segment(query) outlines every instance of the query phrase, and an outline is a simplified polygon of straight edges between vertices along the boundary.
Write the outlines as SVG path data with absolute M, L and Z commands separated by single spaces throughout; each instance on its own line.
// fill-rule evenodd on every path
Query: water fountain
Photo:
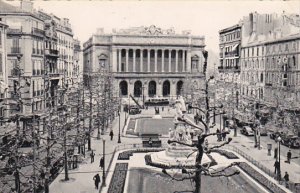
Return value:
M 191 166 L 195 165 L 196 153 L 192 153 L 198 149 L 174 143 L 168 144 L 168 147 L 163 151 L 152 153 L 150 154 L 152 165 L 159 165 L 171 167 L 175 167 L 179 165 Z M 190 133 L 198 133 L 202 131 L 202 128 L 195 124 L 188 118 L 183 114 L 186 111 L 185 104 L 182 98 L 178 99 L 175 104 L 176 110 L 174 117 L 174 128 L 169 128 L 169 140 L 181 142 L 187 144 L 192 144 L 193 142 Z M 211 162 L 210 158 L 205 154 L 202 160 L 203 164 Z

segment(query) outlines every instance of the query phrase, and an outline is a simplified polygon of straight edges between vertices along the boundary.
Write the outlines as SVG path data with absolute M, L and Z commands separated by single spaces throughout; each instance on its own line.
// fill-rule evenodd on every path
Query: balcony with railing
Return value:
M 57 57 L 58 59 L 59 55 L 59 51 L 58 50 L 50 49 L 45 49 L 45 52 L 44 52 L 46 56 Z
M 32 31 L 30 32 L 34 35 L 41 36 L 43 37 L 45 35 L 45 31 L 44 30 L 32 27 Z
M 22 28 L 8 28 L 7 30 L 7 34 L 10 35 L 18 35 L 23 33 Z
M 229 72 L 239 73 L 241 70 L 240 66 L 219 66 L 218 69 L 219 73 L 224 73 L 226 72 L 231 73 Z
M 225 53 L 225 57 L 238 57 L 239 55 L 239 53 L 235 50 L 236 51 L 226 52 Z

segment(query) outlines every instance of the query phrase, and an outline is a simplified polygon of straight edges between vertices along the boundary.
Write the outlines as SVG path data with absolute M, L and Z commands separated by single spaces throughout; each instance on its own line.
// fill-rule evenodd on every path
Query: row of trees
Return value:
M 2 136 L 1 148 L 1 158 L 0 163 L 3 166 L 0 171 L 1 182 L 6 192 L 14 190 L 19 193 L 22 192 L 38 192 L 43 190 L 49 193 L 49 184 L 56 176 L 63 164 L 65 168 L 65 180 L 69 179 L 68 175 L 69 163 L 76 165 L 70 158 L 80 160 L 81 155 L 85 157 L 85 143 L 88 142 L 88 150 L 91 150 L 91 140 L 95 122 L 100 127 L 103 134 L 114 117 L 118 109 L 113 95 L 112 79 L 111 74 L 107 71 L 100 71 L 94 74 L 94 81 L 89 81 L 89 84 L 84 84 L 79 76 L 75 79 L 78 81 L 69 80 L 64 76 L 53 92 L 50 88 L 53 83 L 46 71 L 44 75 L 44 91 L 43 96 L 44 108 L 29 115 L 25 114 L 23 110 L 25 105 L 32 106 L 32 103 L 26 104 L 22 95 L 24 94 L 23 83 L 31 85 L 26 81 L 22 71 L 18 66 L 19 75 L 12 90 L 11 98 L 7 99 L 8 110 L 14 110 L 15 114 L 2 122 L 12 122 L 15 124 L 10 124 L 13 129 Z M 20 123 L 26 124 L 21 134 Z M 73 156 L 77 148 L 80 157 Z M 27 148 L 24 148 L 24 143 L 26 143 Z M 87 127 L 87 121 L 89 121 L 89 125 Z

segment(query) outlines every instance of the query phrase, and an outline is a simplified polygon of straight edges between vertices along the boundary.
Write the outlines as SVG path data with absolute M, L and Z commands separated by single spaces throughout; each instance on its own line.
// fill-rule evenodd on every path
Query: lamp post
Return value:
M 280 136 L 277 136 L 279 137 L 275 140 L 278 142 L 278 162 L 279 162 L 278 166 L 278 170 L 276 171 L 278 171 L 277 175 L 279 176 L 277 176 L 279 183 L 281 180 L 281 168 L 279 167 L 281 167 L 280 152 L 280 146 L 281 140 L 282 140 Z
M 105 139 L 103 139 L 103 174 L 102 179 L 103 183 L 102 181 L 102 186 L 105 187 L 106 185 L 106 178 L 105 174 L 106 176 L 105 171 Z
M 121 106 L 119 106 L 118 116 L 119 116 L 119 128 L 118 139 L 118 143 L 121 143 L 120 128 L 121 117 L 120 116 L 121 116 L 120 109 L 121 111 Z

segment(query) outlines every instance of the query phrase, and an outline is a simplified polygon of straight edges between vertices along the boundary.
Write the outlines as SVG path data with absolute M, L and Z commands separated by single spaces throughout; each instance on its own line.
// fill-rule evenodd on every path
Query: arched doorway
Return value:
M 165 82 L 164 80 L 163 87 L 163 93 L 162 93 L 164 97 L 167 96 L 171 95 L 170 94 L 170 83 L 167 79 Z
M 140 97 L 142 93 L 142 85 L 141 81 L 136 81 L 134 84 L 134 97 Z
M 155 81 L 151 81 L 149 82 L 148 95 L 150 97 L 152 97 L 156 95 L 156 82 Z
M 120 82 L 119 87 L 121 96 L 125 96 L 128 95 L 128 85 L 126 81 L 124 80 Z
M 182 95 L 183 87 L 183 80 L 182 82 L 181 80 L 177 82 L 177 86 L 176 91 L 177 96 Z

